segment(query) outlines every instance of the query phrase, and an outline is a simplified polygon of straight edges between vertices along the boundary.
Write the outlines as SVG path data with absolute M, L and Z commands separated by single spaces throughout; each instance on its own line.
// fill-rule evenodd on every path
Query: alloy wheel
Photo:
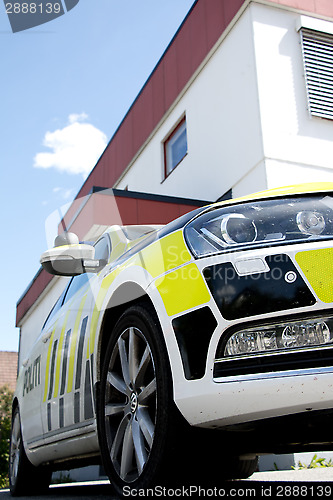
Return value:
M 119 336 L 113 348 L 107 372 L 105 401 L 104 412 L 106 435 L 110 456 L 114 469 L 122 480 L 128 483 L 136 480 L 141 474 L 148 460 L 154 440 L 157 411 L 156 375 L 153 356 L 148 342 L 140 329 L 136 327 L 127 327 Z
M 21 456 L 21 442 L 22 438 L 21 435 L 20 422 L 20 418 L 17 410 L 14 415 L 13 420 L 11 439 L 10 445 L 9 470 L 10 478 L 12 484 L 15 484 L 17 479 L 18 474 L 18 470 Z

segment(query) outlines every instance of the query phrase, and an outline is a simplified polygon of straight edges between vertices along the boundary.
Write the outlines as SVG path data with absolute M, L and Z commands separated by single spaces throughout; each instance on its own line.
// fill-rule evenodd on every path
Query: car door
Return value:
M 56 436 L 81 420 L 78 415 L 81 384 L 81 376 L 85 338 L 92 297 L 89 288 L 89 280 L 94 276 L 90 274 L 83 274 L 72 278 L 64 296 L 61 307 L 54 316 L 45 333 L 45 354 L 46 364 L 45 368 L 44 389 L 41 407 L 42 420 L 45 438 Z
M 92 291 L 94 287 L 93 282 L 98 280 L 98 276 L 91 273 L 86 273 L 72 278 L 67 289 L 60 309 L 54 317 L 53 324 L 49 326 L 48 332 L 44 394 L 42 401 L 42 416 L 44 435 L 47 442 L 55 440 L 64 432 L 69 432 L 73 435 L 83 433 L 92 422 L 94 418 L 93 383 L 93 362 L 90 356 L 89 338 L 91 317 L 94 305 L 94 299 Z M 110 246 L 108 238 L 104 237 L 95 244 L 95 258 L 107 261 Z
M 19 406 L 22 429 L 25 442 L 29 448 L 36 442 L 43 438 L 42 431 L 42 426 L 40 410 L 40 401 L 42 389 L 41 369 L 42 357 L 41 337 L 38 337 L 22 362 L 21 370 L 23 371 L 23 386 L 19 387 L 20 393 L 21 391 Z
M 23 356 L 21 368 L 23 372 L 22 377 L 20 376 L 18 380 L 23 380 L 23 384 L 19 389 L 21 393 L 19 399 L 21 422 L 25 441 L 29 449 L 39 445 L 43 438 L 42 418 L 40 408 L 40 403 L 43 396 L 44 387 L 43 380 L 43 375 L 45 372 L 46 363 L 45 348 L 45 343 L 50 336 L 52 331 L 53 318 L 61 306 L 66 288 L 52 308 L 46 320 L 38 337 L 34 341 L 28 340 L 32 343 L 26 350 L 25 345 L 20 347 L 20 357 Z

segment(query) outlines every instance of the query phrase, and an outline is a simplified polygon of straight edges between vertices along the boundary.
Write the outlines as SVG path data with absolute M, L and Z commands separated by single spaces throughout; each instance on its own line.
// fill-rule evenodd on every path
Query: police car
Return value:
M 10 449 L 10 484 L 12 495 L 26 494 L 48 487 L 52 470 L 71 468 L 101 461 L 115 491 L 121 495 L 125 488 L 139 489 L 184 478 L 188 470 L 194 482 L 210 474 L 215 482 L 225 479 L 247 477 L 256 470 L 258 454 L 332 448 L 333 368 L 333 183 L 280 188 L 200 208 L 164 226 L 111 226 L 94 245 L 79 242 L 76 236 L 68 233 L 57 237 L 54 247 L 41 255 L 41 264 L 50 274 L 73 276 L 50 313 L 38 338 L 20 369 L 14 400 Z

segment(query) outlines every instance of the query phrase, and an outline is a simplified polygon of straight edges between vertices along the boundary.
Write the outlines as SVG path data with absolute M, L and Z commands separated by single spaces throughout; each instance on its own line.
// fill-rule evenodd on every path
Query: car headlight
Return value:
M 257 234 L 257 230 L 255 225 L 253 221 L 249 219 L 242 214 L 230 214 L 230 215 L 223 217 L 221 221 L 221 231 L 222 237 L 227 244 L 230 245 L 246 243 L 255 241 Z
M 222 352 L 218 353 L 222 357 L 238 356 L 254 354 L 297 348 L 301 348 L 326 344 L 332 342 L 332 332 L 333 318 L 322 318 L 320 319 L 306 320 L 280 323 L 253 328 L 247 328 L 236 332 L 228 339 Z
M 311 239 L 333 239 L 333 199 L 328 196 L 313 196 L 257 201 L 212 209 L 198 216 L 185 227 L 184 234 L 188 245 L 194 256 L 201 257 L 217 253 L 239 249 L 244 249 L 262 245 L 270 246 L 276 244 L 283 244 Z
M 302 211 L 297 214 L 296 219 L 297 225 L 300 231 L 305 234 L 312 235 L 318 235 L 322 233 L 325 228 L 325 220 L 322 214 L 314 211 Z

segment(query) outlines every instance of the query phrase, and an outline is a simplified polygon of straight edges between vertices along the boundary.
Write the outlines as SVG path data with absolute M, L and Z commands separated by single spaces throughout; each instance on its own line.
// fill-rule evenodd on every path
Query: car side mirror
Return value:
M 50 274 L 64 276 L 76 276 L 88 272 L 98 272 L 106 263 L 94 259 L 95 253 L 95 248 L 91 245 L 84 243 L 80 243 L 78 237 L 73 233 L 64 233 L 56 237 L 54 248 L 48 250 L 43 253 L 40 258 L 40 262 L 43 268 Z

